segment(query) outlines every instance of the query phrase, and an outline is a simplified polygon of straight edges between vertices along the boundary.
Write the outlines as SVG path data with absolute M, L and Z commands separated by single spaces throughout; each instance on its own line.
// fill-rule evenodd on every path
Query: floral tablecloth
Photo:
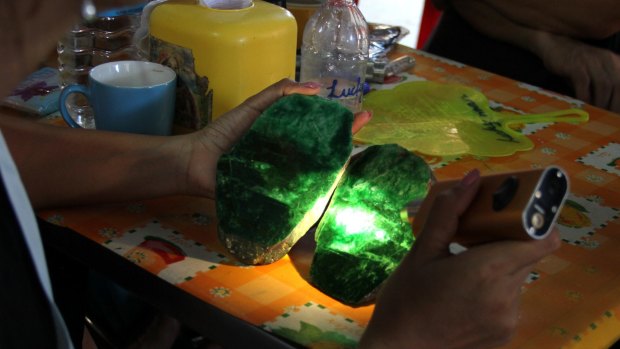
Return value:
M 461 157 L 425 157 L 439 179 L 460 177 L 472 168 L 479 168 L 483 174 L 554 165 L 563 167 L 571 176 L 571 194 L 558 222 L 564 244 L 558 252 L 539 263 L 524 285 L 518 333 L 506 348 L 590 348 L 605 347 L 620 337 L 620 190 L 620 116 L 559 95 L 419 51 L 399 46 L 394 55 L 410 54 L 418 61 L 414 69 L 393 79 L 391 83 L 372 86 L 376 89 L 392 88 L 400 83 L 417 80 L 459 83 L 477 88 L 487 96 L 494 108 L 518 114 L 537 113 L 580 107 L 590 114 L 590 122 L 579 125 L 558 123 L 525 125 L 521 130 L 536 144 L 533 150 L 499 158 Z M 250 323 L 306 346 L 354 347 L 370 317 L 373 306 L 352 308 L 330 298 L 307 283 L 312 241 L 303 241 L 284 259 L 267 266 L 243 266 L 228 255 L 217 240 L 214 201 L 190 197 L 171 197 L 137 203 L 40 212 L 41 216 L 54 223 L 66 226 L 95 241 L 202 300 Z

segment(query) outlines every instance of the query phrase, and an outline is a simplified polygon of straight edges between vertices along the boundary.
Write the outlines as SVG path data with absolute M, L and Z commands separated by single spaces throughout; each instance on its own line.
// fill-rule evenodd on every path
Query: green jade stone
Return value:
M 328 295 L 346 304 L 359 305 L 371 301 L 382 284 L 397 266 L 415 241 L 410 224 L 402 220 L 400 212 L 409 202 L 424 198 L 428 191 L 432 176 L 430 168 L 422 159 L 397 144 L 371 146 L 352 160 L 334 194 L 331 202 L 317 229 L 316 236 L 317 245 L 310 271 L 311 282 L 319 289 Z
M 305 234 L 320 218 L 344 170 L 352 149 L 352 136 L 351 131 L 353 114 L 338 103 L 315 96 L 291 95 L 282 98 L 262 113 L 247 133 L 230 152 L 221 157 L 218 163 L 216 192 L 217 198 L 216 206 L 218 218 L 218 237 L 227 249 L 241 261 L 248 264 L 265 264 L 274 262 L 286 255 L 295 242 Z

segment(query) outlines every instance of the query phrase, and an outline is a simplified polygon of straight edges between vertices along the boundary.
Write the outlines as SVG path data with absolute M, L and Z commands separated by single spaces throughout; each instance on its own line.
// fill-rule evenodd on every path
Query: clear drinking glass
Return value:
M 71 84 L 86 84 L 88 80 L 88 75 L 92 67 L 111 61 L 128 60 L 145 60 L 133 43 L 133 35 L 140 25 L 141 14 L 144 4 L 135 6 L 117 9 L 99 13 L 95 19 L 77 24 L 59 40 L 57 45 L 59 77 L 61 88 Z M 84 128 L 95 128 L 93 114 L 84 97 L 78 94 L 73 94 L 67 101 L 67 107 L 73 119 Z

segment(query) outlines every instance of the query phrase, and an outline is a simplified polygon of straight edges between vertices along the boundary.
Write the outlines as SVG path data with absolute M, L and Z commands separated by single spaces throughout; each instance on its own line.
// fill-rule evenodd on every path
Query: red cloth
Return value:
M 434 29 L 440 17 L 442 12 L 433 5 L 431 0 L 425 0 L 425 3 L 423 11 L 419 34 L 418 39 L 417 48 L 420 49 L 422 48 Z

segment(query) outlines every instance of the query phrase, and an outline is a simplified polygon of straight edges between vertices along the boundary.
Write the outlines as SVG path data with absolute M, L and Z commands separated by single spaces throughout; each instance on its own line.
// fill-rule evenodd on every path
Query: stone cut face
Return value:
M 351 131 L 353 114 L 338 103 L 314 96 L 290 95 L 280 99 L 265 111 L 256 121 L 248 132 L 229 153 L 222 156 L 218 163 L 216 192 L 217 198 L 216 204 L 218 219 L 218 237 L 230 252 L 243 262 L 250 264 L 264 264 L 276 261 L 285 255 L 297 240 L 307 232 L 309 228 L 317 222 L 325 208 L 352 150 L 352 138 Z
M 415 240 L 409 223 L 402 220 L 400 212 L 411 201 L 423 199 L 428 191 L 432 176 L 430 168 L 422 159 L 399 146 L 391 144 L 370 147 L 351 160 L 316 231 L 317 246 L 310 271 L 311 281 L 316 287 L 328 295 L 346 304 L 358 305 L 372 300 L 377 290 L 397 266 L 411 247 Z

